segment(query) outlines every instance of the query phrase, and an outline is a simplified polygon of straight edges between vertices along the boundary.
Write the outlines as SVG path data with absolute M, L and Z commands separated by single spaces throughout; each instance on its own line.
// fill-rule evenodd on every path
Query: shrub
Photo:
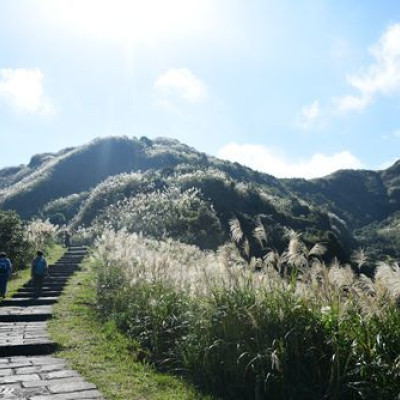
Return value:
M 6 252 L 13 264 L 13 269 L 16 270 L 21 269 L 30 263 L 31 258 L 33 255 L 33 249 L 32 245 L 25 236 L 23 222 L 16 212 L 12 211 L 0 211 L 0 250 Z
M 39 219 L 34 219 L 26 226 L 25 235 L 28 241 L 33 245 L 35 249 L 43 249 L 49 246 L 54 242 L 57 232 L 57 227 L 48 221 L 50 220 L 43 221 Z

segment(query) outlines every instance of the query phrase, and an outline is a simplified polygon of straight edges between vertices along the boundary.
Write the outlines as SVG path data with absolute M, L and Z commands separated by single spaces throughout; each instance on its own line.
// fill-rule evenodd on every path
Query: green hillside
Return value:
M 206 248 L 214 248 L 229 238 L 229 220 L 237 216 L 245 235 L 249 238 L 252 255 L 263 251 L 253 236 L 254 229 L 261 224 L 267 232 L 269 247 L 282 250 L 286 243 L 282 238 L 285 227 L 301 231 L 306 242 L 322 241 L 328 245 L 328 257 L 348 258 L 351 249 L 363 244 L 373 249 L 376 236 L 371 235 L 379 224 L 380 231 L 390 227 L 390 236 L 381 234 L 380 244 L 374 249 L 375 253 L 396 255 L 397 232 L 396 213 L 400 208 L 400 193 L 399 162 L 384 171 L 339 171 L 327 177 L 308 181 L 301 179 L 278 179 L 234 163 L 223 161 L 200 152 L 175 140 L 160 138 L 153 140 L 145 138 L 110 137 L 96 140 L 84 146 L 66 149 L 54 154 L 49 153 L 33 156 L 28 166 L 11 167 L 0 170 L 0 208 L 16 210 L 24 219 L 40 216 L 58 224 L 70 221 L 74 228 L 82 226 L 100 229 L 109 226 L 143 233 L 157 238 L 168 236 Z

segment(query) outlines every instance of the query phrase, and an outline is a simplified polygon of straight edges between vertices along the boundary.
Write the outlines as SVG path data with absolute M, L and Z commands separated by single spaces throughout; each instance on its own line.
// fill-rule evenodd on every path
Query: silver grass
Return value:
M 308 256 L 315 256 L 320 257 L 322 256 L 326 253 L 327 249 L 324 245 L 320 243 L 316 243 L 309 251 Z
M 233 217 L 235 218 L 230 219 L 229 222 L 231 237 L 233 241 L 234 242 L 238 244 L 240 243 L 243 238 L 244 235 L 242 229 L 239 219 L 237 217 Z
M 164 282 L 174 286 L 177 290 L 193 296 L 213 296 L 218 288 L 225 290 L 234 290 L 238 288 L 251 289 L 260 300 L 266 292 L 277 291 L 281 293 L 289 291 L 305 301 L 313 308 L 329 312 L 327 306 L 345 318 L 348 310 L 357 307 L 357 311 L 363 316 L 380 313 L 383 305 L 397 300 L 400 295 L 400 270 L 397 264 L 380 263 L 377 268 L 376 280 L 374 281 L 361 274 L 359 279 L 349 265 L 342 266 L 336 258 L 328 267 L 318 258 L 307 259 L 307 247 L 299 245 L 297 254 L 308 267 L 303 270 L 298 280 L 294 283 L 282 278 L 280 273 L 288 262 L 287 253 L 280 254 L 276 251 L 268 252 L 261 263 L 261 259 L 252 258 L 247 263 L 240 255 L 240 251 L 234 243 L 226 244 L 216 251 L 205 252 L 196 247 L 170 240 L 155 240 L 123 231 L 118 232 L 112 231 L 105 231 L 97 243 L 94 255 L 105 267 L 112 269 L 119 268 L 123 272 L 127 282 L 135 286 L 139 282 Z M 301 242 L 298 235 L 293 235 L 292 239 Z M 255 274 L 254 269 L 261 270 Z M 242 243 L 246 246 L 244 237 Z
M 263 260 L 266 266 L 271 266 L 275 268 L 276 268 L 282 264 L 283 262 L 283 260 L 280 254 L 275 250 L 270 250 L 263 258 Z
M 331 284 L 339 288 L 347 287 L 348 288 L 352 286 L 354 282 L 355 278 L 354 270 L 348 265 L 342 266 L 337 262 L 333 262 L 329 269 L 328 278 Z
M 267 234 L 263 225 L 261 222 L 262 221 L 258 219 L 256 226 L 253 231 L 253 237 L 254 237 L 261 248 L 261 249 L 265 249 L 268 241 L 267 238 Z
M 375 279 L 378 285 L 379 284 L 388 292 L 391 297 L 397 301 L 400 299 L 400 269 L 397 263 L 390 265 L 384 262 L 380 262 L 377 267 L 375 275 Z
M 371 296 L 375 296 L 376 294 L 376 289 L 374 284 L 372 280 L 364 274 L 361 274 L 357 280 L 355 282 L 355 286 L 360 289 L 364 293 L 367 295 Z
M 351 261 L 355 263 L 358 269 L 361 269 L 362 266 L 365 265 L 368 260 L 368 257 L 366 253 L 365 249 L 361 248 L 354 251 L 351 257 Z
M 245 238 L 244 242 L 242 247 L 243 249 L 244 254 L 248 257 L 250 256 L 250 246 L 249 242 L 247 238 Z

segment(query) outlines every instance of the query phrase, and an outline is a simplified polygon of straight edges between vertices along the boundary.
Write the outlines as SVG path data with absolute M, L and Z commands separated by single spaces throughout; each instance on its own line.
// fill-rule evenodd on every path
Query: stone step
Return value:
M 77 260 L 76 261 L 64 262 L 60 262 L 53 264 L 52 263 L 53 267 L 64 268 L 77 268 L 81 261 Z
M 68 281 L 70 278 L 70 276 L 69 276 L 65 278 L 45 278 L 43 281 L 43 285 L 65 285 Z M 32 286 L 33 286 L 33 281 L 31 280 L 24 284 L 23 287 Z
M 61 260 L 54 264 L 67 266 L 72 265 L 77 265 L 82 262 L 83 258 L 84 257 L 79 257 L 75 258 L 72 258 Z
M 38 322 L 18 322 L 0 323 L 0 354 L 5 356 L 26 355 L 36 355 L 54 350 L 55 345 L 53 341 L 49 338 L 46 327 L 47 327 L 46 322 L 42 321 Z
M 76 247 L 74 248 L 69 248 L 65 254 L 63 255 L 67 255 L 77 253 L 82 253 L 86 254 L 87 253 L 87 249 L 82 247 Z
M 44 278 L 44 282 L 48 281 L 49 282 L 55 282 L 59 281 L 61 282 L 65 282 L 69 280 L 73 274 L 54 274 L 56 275 L 51 274 Z M 33 282 L 33 279 L 29 281 L 29 282 Z
M 64 277 L 62 276 L 69 277 L 75 273 L 78 269 L 73 270 L 69 270 L 57 268 L 55 269 L 50 269 L 49 272 L 49 277 L 60 278 Z
M 69 276 L 73 274 L 80 269 L 76 268 L 70 269 L 69 268 L 59 267 L 51 267 L 53 268 L 49 268 L 49 272 L 50 276 L 57 275 L 67 275 Z
M 85 257 L 87 254 L 87 252 L 79 251 L 75 251 L 77 252 L 71 252 L 64 255 L 61 259 L 76 258 L 80 257 L 81 258 Z
M 50 266 L 49 269 L 62 269 L 75 271 L 78 268 L 79 262 L 72 262 L 68 263 L 57 263 Z
M 2 345 L 0 341 L 0 352 L 2 357 L 21 356 L 26 356 L 45 355 L 50 354 L 56 351 L 57 347 L 56 343 L 54 341 L 48 340 L 37 341 L 33 340 L 29 341 L 28 340 L 24 343 L 12 342 Z
M 64 287 L 49 287 L 47 286 L 42 288 L 40 297 L 54 297 L 56 298 L 60 296 L 64 289 Z M 11 296 L 11 298 L 26 298 L 25 294 L 26 295 L 29 294 L 31 295 L 27 297 L 36 297 L 37 292 L 36 292 L 34 288 L 27 288 L 24 290 L 18 291 Z M 52 293 L 54 293 L 54 295 L 49 296 L 47 295 Z
M 100 392 L 96 389 L 95 385 L 86 382 L 80 374 L 69 368 L 65 360 L 49 356 L 7 357 L 0 365 L 0 373 L 2 377 L 2 389 L 4 393 L 4 398 L 18 400 L 28 399 L 35 400 L 102 400 L 103 398 Z
M 84 252 L 77 252 L 75 253 L 70 253 L 66 254 L 57 261 L 61 261 L 75 259 L 83 259 L 86 255 L 88 253 Z
M 60 290 L 42 290 L 41 296 L 39 297 L 47 297 L 45 298 L 52 297 L 57 297 L 61 295 L 62 291 Z M 18 291 L 16 295 L 20 298 L 33 298 L 35 293 L 34 292 L 33 290 L 27 290 L 23 291 Z
M 55 281 L 53 282 L 61 281 L 65 282 L 66 281 L 74 274 L 70 274 L 66 273 L 68 274 L 58 275 L 54 275 L 50 274 L 44 277 L 43 281 Z M 31 282 L 34 280 L 32 279 L 31 279 L 27 282 Z
M 12 298 L 8 298 L 3 300 L 1 304 L 1 305 L 5 307 L 8 306 L 14 306 L 23 307 L 27 306 L 44 305 L 49 305 L 54 304 L 58 302 L 58 297 L 49 297 L 29 298 L 14 297 L 14 295 Z
M 1 315 L 0 313 L 0 323 L 21 322 L 31 322 L 46 321 L 52 318 L 52 313 L 44 314 L 31 314 L 27 313 L 29 314 L 15 314 Z
M 0 307 L 0 322 L 13 322 L 13 317 L 16 317 L 18 321 L 24 321 L 23 317 L 24 318 L 28 318 L 32 316 L 51 316 L 53 312 L 53 305 L 42 305 L 38 306 L 34 306 L 24 307 L 12 306 Z M 43 321 L 43 319 L 28 319 L 25 321 Z
M 57 266 L 53 266 L 49 268 L 49 273 L 57 272 L 60 273 L 72 274 L 79 270 L 79 268 L 77 267 L 69 267 Z
M 47 284 L 43 285 L 41 291 L 44 292 L 60 292 L 60 293 L 64 290 L 65 286 L 66 285 L 62 285 Z M 35 292 L 35 288 L 32 286 L 26 286 L 17 291 L 16 293 Z M 20 297 L 18 296 L 13 296 L 16 297 Z
M 42 288 L 42 292 L 56 292 L 60 293 L 64 290 L 65 286 L 66 285 L 59 285 L 50 284 L 46 285 L 43 285 Z M 32 286 L 26 286 L 28 287 L 23 287 L 19 289 L 16 293 L 24 293 L 28 292 L 33 293 L 35 290 L 36 289 Z M 13 296 L 16 297 L 20 297 L 18 296 Z
M 51 264 L 52 265 L 62 265 L 66 266 L 71 265 L 75 265 L 79 264 L 79 260 L 80 260 L 84 257 L 78 257 L 80 258 L 68 259 L 60 259 L 56 262 Z
M 71 275 L 75 273 L 75 272 L 79 270 L 78 268 L 70 269 L 57 267 L 53 267 L 49 269 L 49 273 L 51 276 L 62 275 Z
M 51 292 L 58 293 L 53 296 L 49 296 L 52 297 L 56 297 L 60 295 L 63 291 L 65 287 L 63 286 L 56 286 L 51 285 L 47 286 L 43 286 L 41 290 L 42 293 L 53 293 Z M 19 294 L 29 293 L 33 294 L 37 292 L 36 291 L 33 287 L 26 287 L 16 292 L 12 297 L 24 297 Z
M 43 282 L 42 286 L 65 286 L 70 278 L 69 276 L 68 278 L 62 279 L 45 279 Z M 24 288 L 29 287 L 33 287 L 34 285 L 33 281 L 30 281 L 28 282 L 22 286 Z
M 54 274 L 56 275 L 50 274 L 43 279 L 45 281 L 52 281 L 56 282 L 59 281 L 63 281 L 65 282 L 70 279 L 70 277 L 74 274 L 68 274 L 63 273 L 65 274 Z M 33 279 L 31 279 L 26 283 L 33 282 Z
M 45 285 L 43 286 L 42 287 L 42 292 L 47 292 L 45 293 L 52 292 L 56 292 L 60 293 L 64 290 L 65 286 L 66 285 Z M 23 293 L 34 293 L 36 288 L 28 286 L 20 289 L 16 292 L 16 294 Z M 18 296 L 12 296 L 15 297 L 20 297 Z
M 2 356 L 29 355 L 36 355 L 54 350 L 55 346 L 54 342 L 49 337 L 47 331 L 47 326 L 46 322 L 10 322 L 8 323 L 0 323 L 0 353 Z M 0 371 L 0 377 L 2 374 Z
M 82 259 L 86 256 L 87 253 L 85 252 L 76 252 L 74 253 L 69 253 L 60 258 L 59 261 L 69 260 Z
M 48 265 L 53 266 L 58 266 L 67 268 L 76 267 L 78 266 L 79 262 L 78 262 L 74 260 L 59 260 L 58 262 L 51 264 Z
M 58 284 L 64 284 L 70 279 L 72 275 L 68 275 L 66 276 L 49 276 L 43 279 L 44 284 L 45 283 Z M 29 280 L 31 281 L 26 282 L 26 284 L 33 284 L 33 280 Z
M 77 252 L 75 253 L 70 253 L 65 255 L 59 259 L 59 261 L 72 260 L 79 259 L 83 259 L 86 255 L 86 253 L 84 252 Z
M 71 277 L 69 277 L 62 280 L 61 279 L 57 280 L 53 279 L 45 279 L 42 286 L 48 285 L 49 286 L 54 286 L 52 285 L 59 286 L 65 286 L 68 282 L 70 278 Z M 21 288 L 32 287 L 34 286 L 33 281 L 30 281 L 26 283 Z
M 48 270 L 49 272 L 49 277 L 53 277 L 56 278 L 64 276 L 62 275 L 69 276 L 70 276 L 74 274 L 74 273 L 79 270 L 76 268 L 72 269 L 68 269 L 61 267 L 53 267 Z

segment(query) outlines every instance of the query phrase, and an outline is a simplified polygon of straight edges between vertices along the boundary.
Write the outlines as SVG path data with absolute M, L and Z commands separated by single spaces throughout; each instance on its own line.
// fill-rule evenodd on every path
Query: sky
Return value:
M 58 151 L 66 147 L 82 145 L 96 138 L 118 135 L 154 138 L 161 136 L 174 138 L 199 150 L 280 177 L 316 178 L 344 168 L 377 170 L 387 168 L 400 157 L 400 2 L 392 0 L 145 0 L 0 0 L 0 168 L 28 163 L 33 154 Z

